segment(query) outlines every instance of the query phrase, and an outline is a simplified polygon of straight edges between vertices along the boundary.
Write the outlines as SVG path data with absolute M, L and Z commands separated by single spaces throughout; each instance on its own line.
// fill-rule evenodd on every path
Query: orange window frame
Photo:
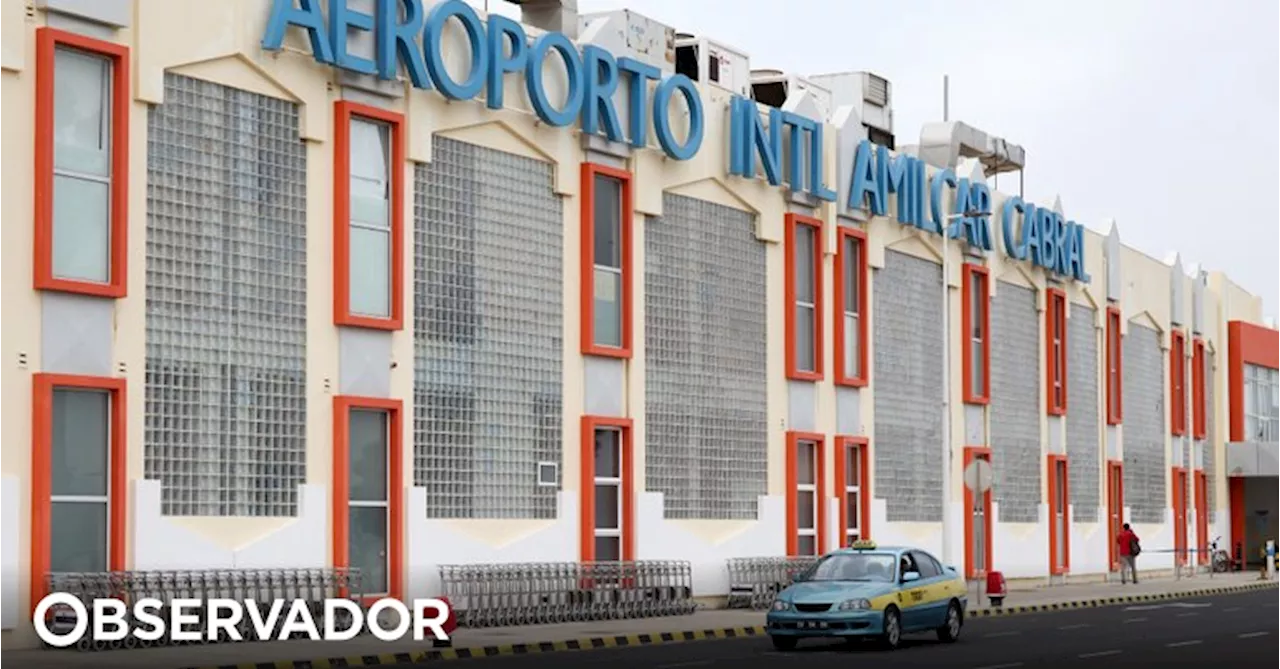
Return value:
M 1069 479 L 1069 462 L 1066 455 L 1050 454 L 1047 458 L 1047 474 L 1050 517 L 1049 530 L 1049 555 L 1050 573 L 1054 575 L 1067 574 L 1070 570 L 1070 535 L 1071 523 L 1068 513 L 1070 488 Z M 1060 511 L 1063 516 L 1062 549 L 1063 563 L 1059 565 L 1056 561 L 1059 537 L 1055 531 L 1055 515 Z M 1060 466 L 1063 472 L 1062 489 L 1059 491 L 1057 472 Z
M 1206 362 L 1204 342 L 1200 337 L 1193 338 L 1192 351 L 1192 433 L 1193 439 L 1205 439 L 1207 429 L 1206 410 Z
M 108 567 L 112 572 L 126 569 L 128 493 L 127 488 L 128 445 L 127 440 L 127 382 L 124 378 L 38 373 L 33 375 L 31 489 L 31 531 L 30 608 L 34 608 L 47 593 L 46 577 L 51 567 L 52 537 L 52 450 L 53 392 L 59 388 L 106 391 L 110 397 L 108 512 Z
M 126 296 L 128 271 L 129 127 L 131 119 L 130 68 L 130 50 L 126 46 L 47 27 L 36 30 L 33 181 L 34 259 L 33 287 L 37 289 L 120 299 Z M 110 275 L 106 283 L 56 277 L 53 269 L 54 179 L 55 53 L 58 47 L 74 49 L 111 60 L 112 73 L 111 128 L 109 240 Z
M 1174 541 L 1175 557 L 1177 564 L 1182 565 L 1187 563 L 1188 536 L 1187 506 L 1187 470 L 1182 467 L 1171 467 L 1172 492 L 1171 499 L 1174 517 Z
M 826 486 L 825 482 L 826 462 L 826 436 L 820 433 L 787 431 L 785 472 L 786 482 L 786 548 L 788 556 L 798 556 L 799 530 L 797 514 L 798 470 L 796 461 L 798 449 L 801 442 L 811 442 L 815 444 L 815 458 L 816 498 L 815 519 L 816 551 L 818 555 L 823 555 L 827 550 L 826 505 Z
M 1175 436 L 1185 435 L 1187 426 L 1186 413 L 1187 390 L 1186 385 L 1186 357 L 1185 334 L 1179 330 L 1172 330 L 1171 335 L 1171 343 L 1169 355 L 1170 376 L 1171 434 Z
M 599 428 L 610 428 L 619 430 L 621 434 L 621 464 L 620 473 L 622 481 L 620 493 L 622 497 L 621 510 L 621 561 L 631 561 L 635 559 L 635 513 L 633 423 L 632 419 L 589 415 L 581 418 L 579 501 L 580 507 L 580 561 L 585 562 L 594 562 L 595 522 L 595 469 L 594 436 Z
M 961 317 L 963 393 L 963 403 L 985 405 L 990 401 L 990 281 L 988 267 L 967 263 L 962 266 L 962 309 Z M 973 388 L 972 373 L 975 362 L 972 358 L 971 339 L 972 325 L 972 293 L 975 282 L 979 284 L 982 301 L 981 309 L 982 349 L 982 388 Z
M 787 213 L 784 220 L 785 240 L 785 275 L 784 288 L 785 314 L 784 318 L 785 340 L 785 372 L 788 379 L 806 381 L 818 381 L 824 377 L 823 335 L 824 326 L 823 255 L 823 223 L 820 219 L 795 213 Z M 795 316 L 797 303 L 795 275 L 797 253 L 802 251 L 796 247 L 795 239 L 798 226 L 808 226 L 814 229 L 814 244 L 810 251 L 813 256 L 814 280 L 814 370 L 802 370 L 798 368 L 797 351 L 797 327 Z
M 1208 553 L 1208 522 L 1207 499 L 1207 477 L 1204 471 L 1196 471 L 1194 475 L 1194 506 L 1196 514 L 1196 536 L 1197 560 L 1199 564 L 1208 564 L 1210 557 Z
M 869 277 L 867 259 L 866 233 L 861 230 L 845 226 L 837 226 L 837 246 L 835 266 L 833 305 L 834 383 L 841 386 L 860 387 L 866 386 L 869 378 L 868 363 L 868 322 L 867 313 L 868 297 L 867 282 Z M 846 272 L 856 273 L 859 294 L 855 297 L 858 310 L 858 350 L 852 353 L 857 359 L 857 374 L 850 376 L 845 374 L 846 354 L 844 343 L 846 334 L 845 329 L 844 304 L 846 299 L 845 290 Z M 859 250 L 856 259 L 856 266 L 851 267 L 845 248 L 850 240 Z
M 335 568 L 349 567 L 350 528 L 349 523 L 350 447 L 349 436 L 350 414 L 352 410 L 385 411 L 388 416 L 388 487 L 388 532 L 387 539 L 388 597 L 402 600 L 404 595 L 404 554 L 405 550 L 404 517 L 403 401 L 396 399 L 341 395 L 333 397 L 332 543 L 332 561 Z M 366 600 L 377 600 L 377 596 L 362 593 Z
M 1119 309 L 1110 305 L 1106 311 L 1106 326 L 1105 330 L 1106 346 L 1105 358 L 1106 362 L 1106 417 L 1108 425 L 1117 425 L 1123 423 L 1123 339 L 1121 329 L 1121 314 Z
M 1250 435 L 1246 434 L 1246 412 L 1245 402 L 1246 384 L 1246 365 L 1251 364 L 1270 369 L 1280 369 L 1280 333 L 1276 329 L 1238 320 L 1232 320 L 1227 322 L 1227 385 L 1229 442 L 1251 441 Z M 1232 541 L 1243 541 L 1242 537 Z
M 973 551 L 974 517 L 972 512 L 975 492 L 965 485 L 963 493 L 964 511 L 964 542 L 965 576 L 967 580 L 983 579 L 986 575 L 987 569 L 975 569 Z M 991 567 L 993 559 L 993 536 L 992 491 L 990 487 L 983 494 L 985 512 L 983 518 L 985 567 Z M 974 460 L 985 459 L 990 463 L 992 459 L 992 449 L 988 447 L 966 446 L 963 452 L 963 464 L 966 469 Z
M 869 441 L 867 437 L 857 436 L 836 436 L 835 441 L 834 485 L 840 504 L 838 513 L 839 537 L 839 545 L 843 546 L 848 533 L 849 525 L 847 497 L 850 473 L 846 469 L 846 453 L 851 449 L 856 449 L 859 475 L 858 486 L 859 531 L 861 539 L 871 539 L 871 532 L 869 456 Z
M 633 189 L 631 172 L 595 163 L 586 162 L 581 164 L 580 231 L 580 321 L 581 354 L 626 359 L 631 358 L 633 349 L 633 259 Z M 594 326 L 594 297 L 595 291 L 594 272 L 595 182 L 598 175 L 619 180 L 621 195 L 619 224 L 621 263 L 621 346 L 596 344 Z
M 340 99 L 334 106 L 334 154 L 333 187 L 334 198 L 333 255 L 333 316 L 335 325 L 391 331 L 402 330 L 404 321 L 404 253 L 405 161 L 404 116 L 399 113 Z M 389 125 L 391 153 L 389 171 L 391 190 L 389 207 L 391 215 L 389 280 L 390 316 L 383 318 L 352 313 L 350 305 L 350 166 L 351 144 L 350 127 L 352 120 L 356 118 Z
M 1120 527 L 1124 522 L 1124 493 L 1123 462 L 1119 460 L 1109 460 L 1106 464 L 1106 501 L 1108 540 L 1108 556 L 1112 571 L 1119 568 L 1119 559 L 1116 542 Z M 1114 516 L 1116 522 L 1111 522 Z
M 1061 416 L 1067 413 L 1067 384 L 1068 380 L 1067 361 L 1067 300 L 1065 292 L 1056 288 L 1048 288 L 1046 292 L 1047 302 L 1045 313 L 1046 379 L 1046 410 L 1049 415 Z M 1060 387 L 1060 393 L 1055 391 Z

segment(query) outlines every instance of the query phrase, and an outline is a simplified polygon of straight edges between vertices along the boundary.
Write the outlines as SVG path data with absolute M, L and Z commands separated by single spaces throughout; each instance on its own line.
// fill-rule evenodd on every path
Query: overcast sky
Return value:
M 1107 218 L 1116 218 L 1123 242 L 1157 258 L 1180 250 L 1185 268 L 1195 261 L 1227 273 L 1248 290 L 1263 297 L 1265 313 L 1275 315 L 1280 301 L 1277 256 L 1280 240 L 1280 62 L 1278 58 L 1279 4 L 1274 0 L 975 0 L 578 0 L 582 14 L 626 7 L 680 30 L 710 37 L 749 53 L 752 68 L 770 68 L 803 74 L 869 69 L 892 82 L 897 143 L 917 144 L 922 123 L 942 120 L 942 76 L 950 75 L 950 117 L 1023 146 L 1027 150 L 1026 199 L 1049 206 L 1059 194 L 1067 216 L 1100 230 Z M 500 0 L 489 0 L 490 8 L 518 18 L 519 9 Z M 1000 191 L 1016 191 L 1016 182 L 1001 180 Z

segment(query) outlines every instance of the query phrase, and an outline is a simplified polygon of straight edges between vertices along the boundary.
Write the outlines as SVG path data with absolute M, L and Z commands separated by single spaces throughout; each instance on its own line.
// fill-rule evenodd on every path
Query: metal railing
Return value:
M 729 576 L 729 587 L 728 608 L 767 609 L 781 590 L 790 585 L 797 575 L 815 563 L 818 558 L 809 556 L 801 557 L 766 557 L 729 559 L 727 565 Z
M 154 613 L 167 622 L 173 600 L 188 599 L 203 602 L 213 599 L 249 600 L 264 605 L 278 599 L 306 601 L 314 617 L 323 613 L 323 600 L 344 597 L 359 601 L 361 592 L 359 569 L 321 569 L 279 569 L 128 571 L 74 573 L 51 573 L 46 578 L 47 592 L 68 593 L 85 604 L 86 611 L 92 616 L 92 600 L 97 599 L 119 599 L 127 606 L 125 620 L 128 627 L 134 627 L 132 605 L 139 600 L 150 598 L 161 601 L 161 610 Z M 124 640 L 109 642 L 91 642 L 88 634 L 74 647 L 79 650 L 110 650 L 161 645 L 234 641 L 224 633 L 217 641 L 185 642 L 169 640 L 169 633 L 154 642 L 141 640 L 130 634 Z M 65 634 L 75 626 L 75 613 L 68 607 L 55 608 L 48 613 L 50 629 L 57 634 Z M 236 626 L 243 640 L 256 639 L 248 616 Z M 189 629 L 206 630 L 205 610 L 195 611 L 199 623 Z M 279 628 L 287 616 L 281 614 L 271 632 L 271 638 L 278 638 Z M 338 624 L 345 629 L 350 621 Z
M 443 593 L 448 599 L 461 627 L 491 627 L 692 614 L 697 608 L 692 598 L 692 567 L 688 561 L 643 560 L 634 561 L 582 563 L 571 562 L 445 565 L 440 567 Z

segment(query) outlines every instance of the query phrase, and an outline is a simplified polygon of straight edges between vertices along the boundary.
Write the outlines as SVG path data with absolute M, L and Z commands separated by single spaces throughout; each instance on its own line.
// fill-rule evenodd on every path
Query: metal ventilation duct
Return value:
M 543 30 L 562 33 L 571 39 L 577 39 L 579 26 L 578 17 L 578 0 L 507 0 L 521 7 L 521 22 Z
M 987 176 L 1020 170 L 1025 167 L 1025 149 L 1002 138 L 992 137 L 982 131 L 960 122 L 927 123 L 922 129 L 918 156 L 932 166 L 955 168 L 961 158 L 976 158 L 983 164 Z

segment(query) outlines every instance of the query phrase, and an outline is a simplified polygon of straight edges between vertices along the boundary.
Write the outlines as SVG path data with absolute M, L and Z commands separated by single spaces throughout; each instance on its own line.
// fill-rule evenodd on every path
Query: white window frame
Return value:
M 799 311 L 802 309 L 807 312 L 806 318 L 810 325 L 807 346 L 812 350 L 811 360 L 807 365 L 802 361 L 801 350 L 802 342 L 797 325 L 794 346 L 795 365 L 796 371 L 807 373 L 816 372 L 819 353 L 818 348 L 819 336 L 817 322 L 817 307 L 816 300 L 820 290 L 821 258 L 814 252 L 820 232 L 815 226 L 797 222 L 792 230 L 795 275 L 792 279 L 796 282 L 795 301 L 794 308 L 796 312 L 793 316 L 798 324 L 801 319 Z M 809 258 L 809 274 L 806 280 L 812 287 L 812 293 L 808 302 L 800 297 L 799 292 L 801 273 L 800 253 Z M 800 241 L 802 229 L 813 235 L 809 243 L 802 245 Z
M 390 451 L 392 420 L 391 411 L 384 409 L 369 408 L 354 406 L 348 409 L 349 413 L 359 412 L 378 413 L 384 417 L 386 429 L 384 430 L 382 446 L 387 455 L 384 468 L 384 474 L 386 481 L 384 500 L 352 500 L 348 489 L 347 511 L 348 533 L 349 539 L 351 517 L 350 508 L 379 508 L 384 509 L 385 528 L 384 535 L 386 539 L 382 548 L 388 588 L 391 581 L 391 567 L 390 542 L 391 532 L 390 495 L 392 482 L 390 476 L 391 472 L 390 459 L 393 455 Z M 379 593 L 362 593 L 366 596 L 387 595 L 387 591 Z M 350 564 L 350 546 L 348 542 L 347 551 L 348 555 L 347 559 Z M 348 468 L 350 468 L 350 461 L 348 455 Z
M 1053 503 L 1051 520 L 1054 524 L 1052 530 L 1056 536 L 1055 547 L 1057 552 L 1053 557 L 1055 567 L 1061 568 L 1066 566 L 1068 556 L 1066 543 L 1068 539 L 1067 507 L 1069 503 L 1067 486 L 1069 481 L 1068 466 L 1065 460 L 1054 460 L 1053 475 L 1055 479 L 1055 498 Z
M 116 120 L 113 116 L 115 76 L 115 64 L 112 57 L 61 44 L 54 48 L 54 80 L 58 77 L 58 55 L 62 52 L 99 61 L 105 66 L 101 92 L 100 108 L 101 118 L 100 136 L 105 146 L 105 158 L 103 174 L 62 167 L 58 164 L 58 147 L 57 106 L 59 102 L 54 83 L 53 156 L 52 165 L 53 181 L 62 178 L 95 183 L 105 185 L 107 193 L 104 216 L 107 226 L 107 245 L 101 252 L 106 260 L 104 277 L 96 278 L 66 275 L 60 272 L 58 248 L 52 248 L 50 262 L 54 278 L 104 284 L 110 283 L 112 275 L 113 215 L 113 194 L 114 126 Z M 52 206 L 55 211 L 51 225 L 56 225 L 57 217 L 56 210 L 59 204 L 55 198 Z M 48 195 L 53 198 L 56 188 Z
M 1180 425 L 1173 425 L 1170 427 L 1179 427 L 1184 435 L 1188 430 L 1189 424 L 1187 408 L 1188 404 L 1187 379 L 1186 369 L 1187 365 L 1186 357 L 1187 342 L 1184 334 L 1178 341 L 1180 345 L 1174 346 L 1171 342 L 1171 389 L 1176 406 L 1171 407 L 1170 417 L 1172 422 L 1179 419 L 1180 413 Z
M 50 516 L 49 520 L 50 542 L 50 550 L 54 543 L 51 538 L 57 530 L 52 521 L 52 509 L 54 505 L 61 503 L 92 504 L 102 504 L 106 511 L 106 532 L 105 561 L 104 565 L 107 570 L 111 569 L 110 559 L 112 547 L 111 516 L 111 503 L 113 471 L 112 452 L 115 445 L 113 439 L 114 404 L 116 399 L 111 391 L 102 389 L 63 385 L 65 386 L 53 386 L 51 393 L 63 391 L 90 393 L 101 393 L 107 398 L 106 417 L 107 423 L 104 427 L 106 440 L 105 495 L 60 495 L 53 493 L 54 483 L 51 478 L 49 485 Z M 50 421 L 56 421 L 58 417 L 51 412 Z M 54 476 L 51 469 L 50 477 Z M 55 404 L 51 401 L 51 407 Z
M 861 298 L 864 287 L 864 279 L 859 270 L 862 266 L 862 240 L 851 235 L 843 237 L 845 266 L 841 269 L 846 283 L 852 278 L 853 291 L 844 290 L 844 303 L 841 307 L 844 320 L 844 341 L 838 343 L 845 349 L 843 375 L 850 378 L 860 378 L 863 372 L 860 351 L 864 344 L 859 327 L 861 316 Z
M 984 573 L 990 570 L 990 564 L 991 556 L 987 554 L 988 536 L 989 525 L 987 520 L 991 513 L 991 507 L 988 501 L 990 490 L 980 493 L 975 491 L 970 495 L 972 508 L 966 510 L 973 516 L 970 551 L 975 558 L 975 564 L 970 566 L 970 571 Z M 990 459 L 987 455 L 974 456 L 974 460 L 986 460 L 990 465 Z M 981 515 L 976 514 L 980 507 Z M 993 532 L 995 527 L 989 527 Z
M 616 516 L 617 520 L 616 527 L 601 527 L 599 516 L 594 516 L 593 538 L 617 538 L 619 546 L 619 562 L 623 558 L 622 547 L 625 519 L 623 515 L 623 484 L 622 473 L 625 471 L 623 441 L 624 436 L 622 428 L 612 427 L 597 427 L 594 431 L 592 449 L 597 441 L 597 436 L 602 432 L 607 432 L 613 435 L 613 443 L 616 450 L 615 459 L 618 470 L 618 476 L 602 476 L 593 472 L 593 482 L 594 490 L 597 494 L 601 488 L 614 488 L 617 492 L 615 498 L 617 502 Z M 595 561 L 600 561 L 599 556 L 595 556 Z
M 1065 298 L 1055 298 L 1051 300 L 1052 317 L 1054 328 L 1052 343 L 1053 385 L 1055 407 L 1061 408 L 1065 406 L 1066 400 L 1064 384 L 1065 368 L 1063 361 L 1063 353 L 1066 324 L 1066 307 Z
M 972 293 L 969 297 L 970 311 L 970 329 L 966 335 L 969 341 L 970 351 L 970 383 L 973 394 L 982 397 L 989 397 L 987 371 L 985 364 L 986 347 L 985 343 L 989 335 L 984 317 L 987 304 L 986 275 L 975 272 L 971 274 L 969 286 Z M 975 337 L 975 331 L 980 333 Z M 981 384 L 976 382 L 981 379 Z
M 384 191 L 386 214 L 383 221 L 362 220 L 351 214 L 349 205 L 347 215 L 349 228 L 378 232 L 386 235 L 388 255 L 382 259 L 387 298 L 386 309 L 384 313 L 368 313 L 355 307 L 360 302 L 352 292 L 355 284 L 350 278 L 357 274 L 358 267 L 348 267 L 348 301 L 352 315 L 383 319 L 391 317 L 395 310 L 393 302 L 394 296 L 393 260 L 391 256 L 395 251 L 393 223 L 395 213 L 392 208 L 399 205 L 393 201 L 394 170 L 400 166 L 393 165 L 393 146 L 396 128 L 390 123 L 352 113 L 349 119 L 348 136 L 355 137 L 353 130 L 359 123 L 377 129 L 384 150 L 385 168 L 385 179 L 377 182 L 365 175 L 358 174 L 355 161 L 356 151 L 349 150 L 347 172 L 350 193 L 355 191 L 355 183 L 360 182 L 377 183 Z
M 593 302 L 600 293 L 601 275 L 609 275 L 618 289 L 610 298 L 616 299 L 617 321 L 614 325 L 618 334 L 616 342 L 606 342 L 601 340 L 601 335 L 592 323 L 592 336 L 594 345 L 616 348 L 623 347 L 625 340 L 624 325 L 626 304 L 623 283 L 623 269 L 627 261 L 625 247 L 623 243 L 623 217 L 624 189 L 628 187 L 627 183 L 616 177 L 597 173 L 592 176 L 593 180 L 592 186 L 593 198 L 598 198 L 600 194 L 596 185 L 602 180 L 614 182 L 618 185 L 618 198 L 616 202 L 617 215 L 612 236 L 618 244 L 618 261 L 617 266 L 601 263 L 597 257 L 594 241 L 591 248 L 593 273 Z M 592 210 L 592 230 L 593 240 L 598 239 L 602 223 Z
M 1117 316 L 1113 321 L 1110 311 L 1107 316 L 1107 324 L 1103 331 L 1106 339 L 1107 352 L 1104 361 L 1107 365 L 1107 372 L 1106 383 L 1108 415 L 1122 416 L 1122 403 L 1121 399 L 1123 378 L 1122 373 L 1122 347 L 1121 324 L 1120 320 Z
M 1280 395 L 1280 371 L 1245 362 L 1245 402 L 1246 441 L 1270 442 L 1280 440 L 1280 415 L 1275 411 L 1277 399 Z
M 810 475 L 813 482 L 803 483 L 798 475 L 796 481 L 797 509 L 799 505 L 798 498 L 800 494 L 809 494 L 813 500 L 811 528 L 803 528 L 797 519 L 796 529 L 797 535 L 797 552 L 799 552 L 800 539 L 811 536 L 813 540 L 813 553 L 809 554 L 815 556 L 820 554 L 818 535 L 820 530 L 818 520 L 820 515 L 818 506 L 822 501 L 818 495 L 818 483 L 820 450 L 817 442 L 809 440 L 798 440 L 795 456 L 797 463 L 797 474 L 799 474 L 800 454 L 802 449 L 809 449 L 811 456 L 811 470 Z
M 861 496 L 862 489 L 861 478 L 863 464 L 862 459 L 863 452 L 861 444 L 846 444 L 844 456 L 845 475 L 844 500 L 846 523 L 842 530 L 845 540 L 845 546 L 851 545 L 855 541 L 863 538 L 863 530 L 861 522 L 864 501 Z M 848 514 L 848 498 L 857 499 L 858 514 Z

